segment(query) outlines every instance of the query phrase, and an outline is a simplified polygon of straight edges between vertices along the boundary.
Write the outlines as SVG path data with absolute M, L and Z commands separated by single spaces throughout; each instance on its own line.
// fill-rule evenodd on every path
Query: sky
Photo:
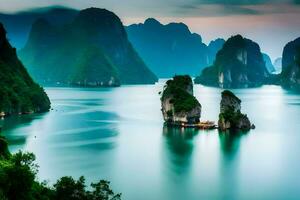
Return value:
M 121 18 L 124 24 L 139 23 L 150 17 L 156 18 L 164 24 L 172 22 L 182 22 L 188 25 L 191 31 L 201 35 L 205 43 L 220 37 L 226 39 L 231 36 L 237 34 L 241 34 L 259 43 L 263 52 L 269 54 L 273 60 L 281 56 L 284 45 L 288 42 L 295 39 L 300 36 L 300 0 L 149 0 L 54 0 L 0 0 L 0 12 L 6 12 L 11 13 L 39 7 L 58 5 L 81 9 L 91 7 L 105 8 L 114 12 Z

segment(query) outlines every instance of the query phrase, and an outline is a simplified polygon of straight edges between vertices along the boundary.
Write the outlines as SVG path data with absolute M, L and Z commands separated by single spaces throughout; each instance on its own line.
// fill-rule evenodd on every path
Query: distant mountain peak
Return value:
M 114 13 L 106 9 L 93 7 L 89 7 L 91 8 L 87 8 L 80 11 L 78 16 L 80 17 L 81 16 L 88 16 L 95 17 L 103 15 L 112 16 L 117 17 Z
M 145 20 L 144 24 L 147 25 L 161 25 L 161 23 L 157 20 L 154 18 L 149 18 Z

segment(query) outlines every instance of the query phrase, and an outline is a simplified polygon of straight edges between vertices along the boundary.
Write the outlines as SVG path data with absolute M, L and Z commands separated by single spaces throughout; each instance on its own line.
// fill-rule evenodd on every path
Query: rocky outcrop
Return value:
M 241 88 L 256 87 L 262 85 L 269 76 L 270 75 L 265 65 L 262 54 L 260 48 L 258 44 L 248 39 L 244 38 L 240 35 L 236 35 L 228 39 L 225 43 L 222 48 L 217 54 L 216 59 L 214 63 L 211 67 L 205 68 L 202 72 L 202 74 L 195 79 L 195 83 L 224 88 Z
M 170 125 L 179 125 L 183 123 L 188 124 L 194 124 L 200 122 L 201 112 L 201 105 L 198 101 L 193 95 L 193 83 L 191 77 L 187 76 L 176 76 L 172 79 L 167 81 L 163 91 L 161 99 L 162 111 L 165 122 Z
M 282 71 L 280 75 L 281 79 L 281 85 L 285 88 L 300 91 L 300 38 L 297 39 L 287 44 L 284 48 L 282 62 Z
M 238 130 L 247 131 L 254 127 L 254 125 L 251 125 L 251 123 L 247 116 L 247 115 L 241 113 L 241 100 L 228 90 L 226 90 L 222 92 L 222 97 L 220 105 L 220 111 L 218 123 L 219 128 L 221 131 L 232 130 Z
M 157 19 L 150 18 L 143 23 L 130 25 L 126 29 L 129 39 L 137 51 L 141 56 L 147 65 L 158 77 L 167 78 L 172 77 L 177 74 L 188 74 L 192 76 L 196 76 L 204 68 L 210 65 L 215 58 L 216 52 L 220 49 L 217 49 L 220 45 L 221 40 L 217 40 L 211 44 L 210 49 L 204 44 L 200 35 L 193 33 L 189 30 L 188 26 L 182 23 L 170 23 L 165 25 L 156 20 Z
M 16 49 L 11 46 L 6 37 L 6 32 L 2 24 L 0 22 L 0 117 L 16 114 L 24 114 L 38 112 L 44 112 L 50 110 L 50 103 L 49 99 L 47 95 L 41 87 L 33 81 L 27 72 L 23 65 L 19 60 L 16 53 Z
M 122 23 L 118 16 L 108 10 L 95 8 L 91 8 L 80 11 L 70 23 L 60 26 L 56 26 L 43 19 L 36 21 L 33 26 L 27 43 L 24 49 L 19 52 L 21 58 L 34 78 L 42 84 L 48 84 L 52 85 L 57 83 L 84 86 L 117 86 L 121 84 L 152 84 L 156 82 L 157 78 L 147 67 L 143 61 L 136 52 L 129 41 Z

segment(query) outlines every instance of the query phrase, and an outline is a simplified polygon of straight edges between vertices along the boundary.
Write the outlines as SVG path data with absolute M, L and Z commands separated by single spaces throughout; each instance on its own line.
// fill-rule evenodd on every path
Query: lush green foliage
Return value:
M 101 180 L 97 183 L 91 183 L 91 190 L 86 189 L 85 179 L 82 177 L 75 181 L 72 177 L 63 177 L 56 182 L 53 187 L 49 187 L 45 182 L 40 183 L 36 180 L 37 178 L 38 166 L 34 163 L 35 157 L 33 153 L 25 153 L 19 152 L 12 155 L 8 152 L 7 143 L 3 137 L 0 137 L 0 199 L 3 200 L 71 200 L 118 200 L 121 198 L 121 194 L 116 194 L 110 189 L 108 181 Z
M 100 49 L 95 46 L 91 46 L 82 51 L 82 55 L 79 58 L 76 64 L 75 68 L 73 72 L 70 76 L 70 82 L 77 85 L 96 86 L 116 86 L 120 85 L 119 76 L 116 67 L 112 64 L 110 60 Z
M 241 111 L 235 112 L 233 108 L 227 108 L 229 109 L 225 109 L 227 110 L 219 114 L 219 120 L 224 120 L 226 122 L 231 122 L 229 123 L 233 126 L 237 124 L 238 124 L 242 117 L 243 118 L 247 116 L 245 115 L 240 112 Z
M 174 104 L 174 111 L 175 113 L 192 111 L 191 110 L 196 107 L 200 105 L 198 101 L 193 95 L 188 92 L 188 90 L 192 90 L 193 85 L 192 80 L 189 76 L 185 75 L 187 76 L 175 76 L 172 80 L 168 80 L 164 89 L 162 96 L 162 100 L 167 98 L 171 98 L 170 103 Z
M 1 23 L 0 25 L 0 112 L 4 112 L 6 114 L 24 113 L 31 112 L 41 112 L 49 110 L 50 106 L 50 102 L 46 94 L 42 88 L 33 81 L 22 64 L 18 59 L 14 48 L 11 47 L 6 38 L 6 33 Z

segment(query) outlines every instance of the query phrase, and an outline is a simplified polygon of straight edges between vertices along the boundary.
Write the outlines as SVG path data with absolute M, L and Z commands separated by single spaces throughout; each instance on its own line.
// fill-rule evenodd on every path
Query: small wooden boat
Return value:
M 180 126 L 186 128 L 196 128 L 209 130 L 210 129 L 217 129 L 217 124 L 216 126 L 215 122 L 211 121 L 203 121 L 205 122 L 200 122 L 196 124 L 191 124 L 183 123 L 182 122 Z

